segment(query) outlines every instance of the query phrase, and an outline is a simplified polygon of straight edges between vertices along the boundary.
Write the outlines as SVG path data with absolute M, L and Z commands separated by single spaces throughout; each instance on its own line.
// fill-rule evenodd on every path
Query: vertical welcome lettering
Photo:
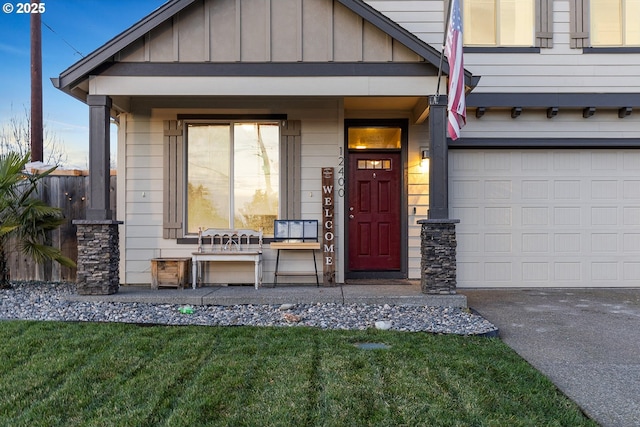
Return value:
M 323 247 L 323 286 L 335 286 L 335 254 L 334 209 L 334 168 L 330 167 L 322 168 L 322 189 Z

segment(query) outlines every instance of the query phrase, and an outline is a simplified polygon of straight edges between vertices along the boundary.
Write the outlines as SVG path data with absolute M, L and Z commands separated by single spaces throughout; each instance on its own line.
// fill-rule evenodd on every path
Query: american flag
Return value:
M 460 137 L 460 130 L 466 123 L 466 111 L 463 56 L 462 33 L 462 25 L 459 0 L 451 0 L 451 9 L 447 36 L 445 46 L 445 52 L 449 65 L 448 100 L 448 133 L 451 139 L 455 140 Z

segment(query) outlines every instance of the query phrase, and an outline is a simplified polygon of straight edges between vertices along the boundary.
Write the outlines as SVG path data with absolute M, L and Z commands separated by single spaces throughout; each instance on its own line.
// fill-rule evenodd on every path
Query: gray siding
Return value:
M 420 57 L 336 1 L 282 0 L 203 0 L 194 3 L 120 52 L 115 58 L 120 62 L 300 62 L 356 61 L 373 62 L 422 62 Z
M 552 47 L 541 49 L 534 53 L 475 53 L 467 52 L 464 57 L 465 67 L 475 75 L 482 77 L 474 92 L 564 92 L 570 93 L 587 92 L 595 93 L 604 92 L 640 92 L 640 53 L 583 53 L 583 49 L 576 49 L 576 32 L 585 32 L 582 21 L 576 26 L 576 19 L 571 20 L 571 13 L 587 3 L 581 0 L 554 0 L 552 13 L 553 21 L 551 26 L 546 29 L 553 29 Z M 413 33 L 426 42 L 439 49 L 442 45 L 444 28 L 445 12 L 443 0 L 367 0 L 366 2 Z

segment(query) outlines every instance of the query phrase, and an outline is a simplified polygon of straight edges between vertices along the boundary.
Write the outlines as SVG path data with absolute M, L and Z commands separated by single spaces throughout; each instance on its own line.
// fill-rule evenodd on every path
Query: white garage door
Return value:
M 450 150 L 449 167 L 449 195 L 451 216 L 461 221 L 457 228 L 458 287 L 640 287 L 640 150 L 583 149 L 579 150 L 536 150 Z

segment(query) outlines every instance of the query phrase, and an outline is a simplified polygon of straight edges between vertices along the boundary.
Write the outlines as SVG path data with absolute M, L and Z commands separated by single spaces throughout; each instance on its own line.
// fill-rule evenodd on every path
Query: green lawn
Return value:
M 550 382 L 498 339 L 377 331 L 324 331 L 310 328 L 194 327 L 146 326 L 112 324 L 5 321 L 0 323 L 0 426 L 10 426 L 242 426 L 596 426 Z M 366 350 L 357 347 L 357 343 L 385 343 L 389 349 Z

